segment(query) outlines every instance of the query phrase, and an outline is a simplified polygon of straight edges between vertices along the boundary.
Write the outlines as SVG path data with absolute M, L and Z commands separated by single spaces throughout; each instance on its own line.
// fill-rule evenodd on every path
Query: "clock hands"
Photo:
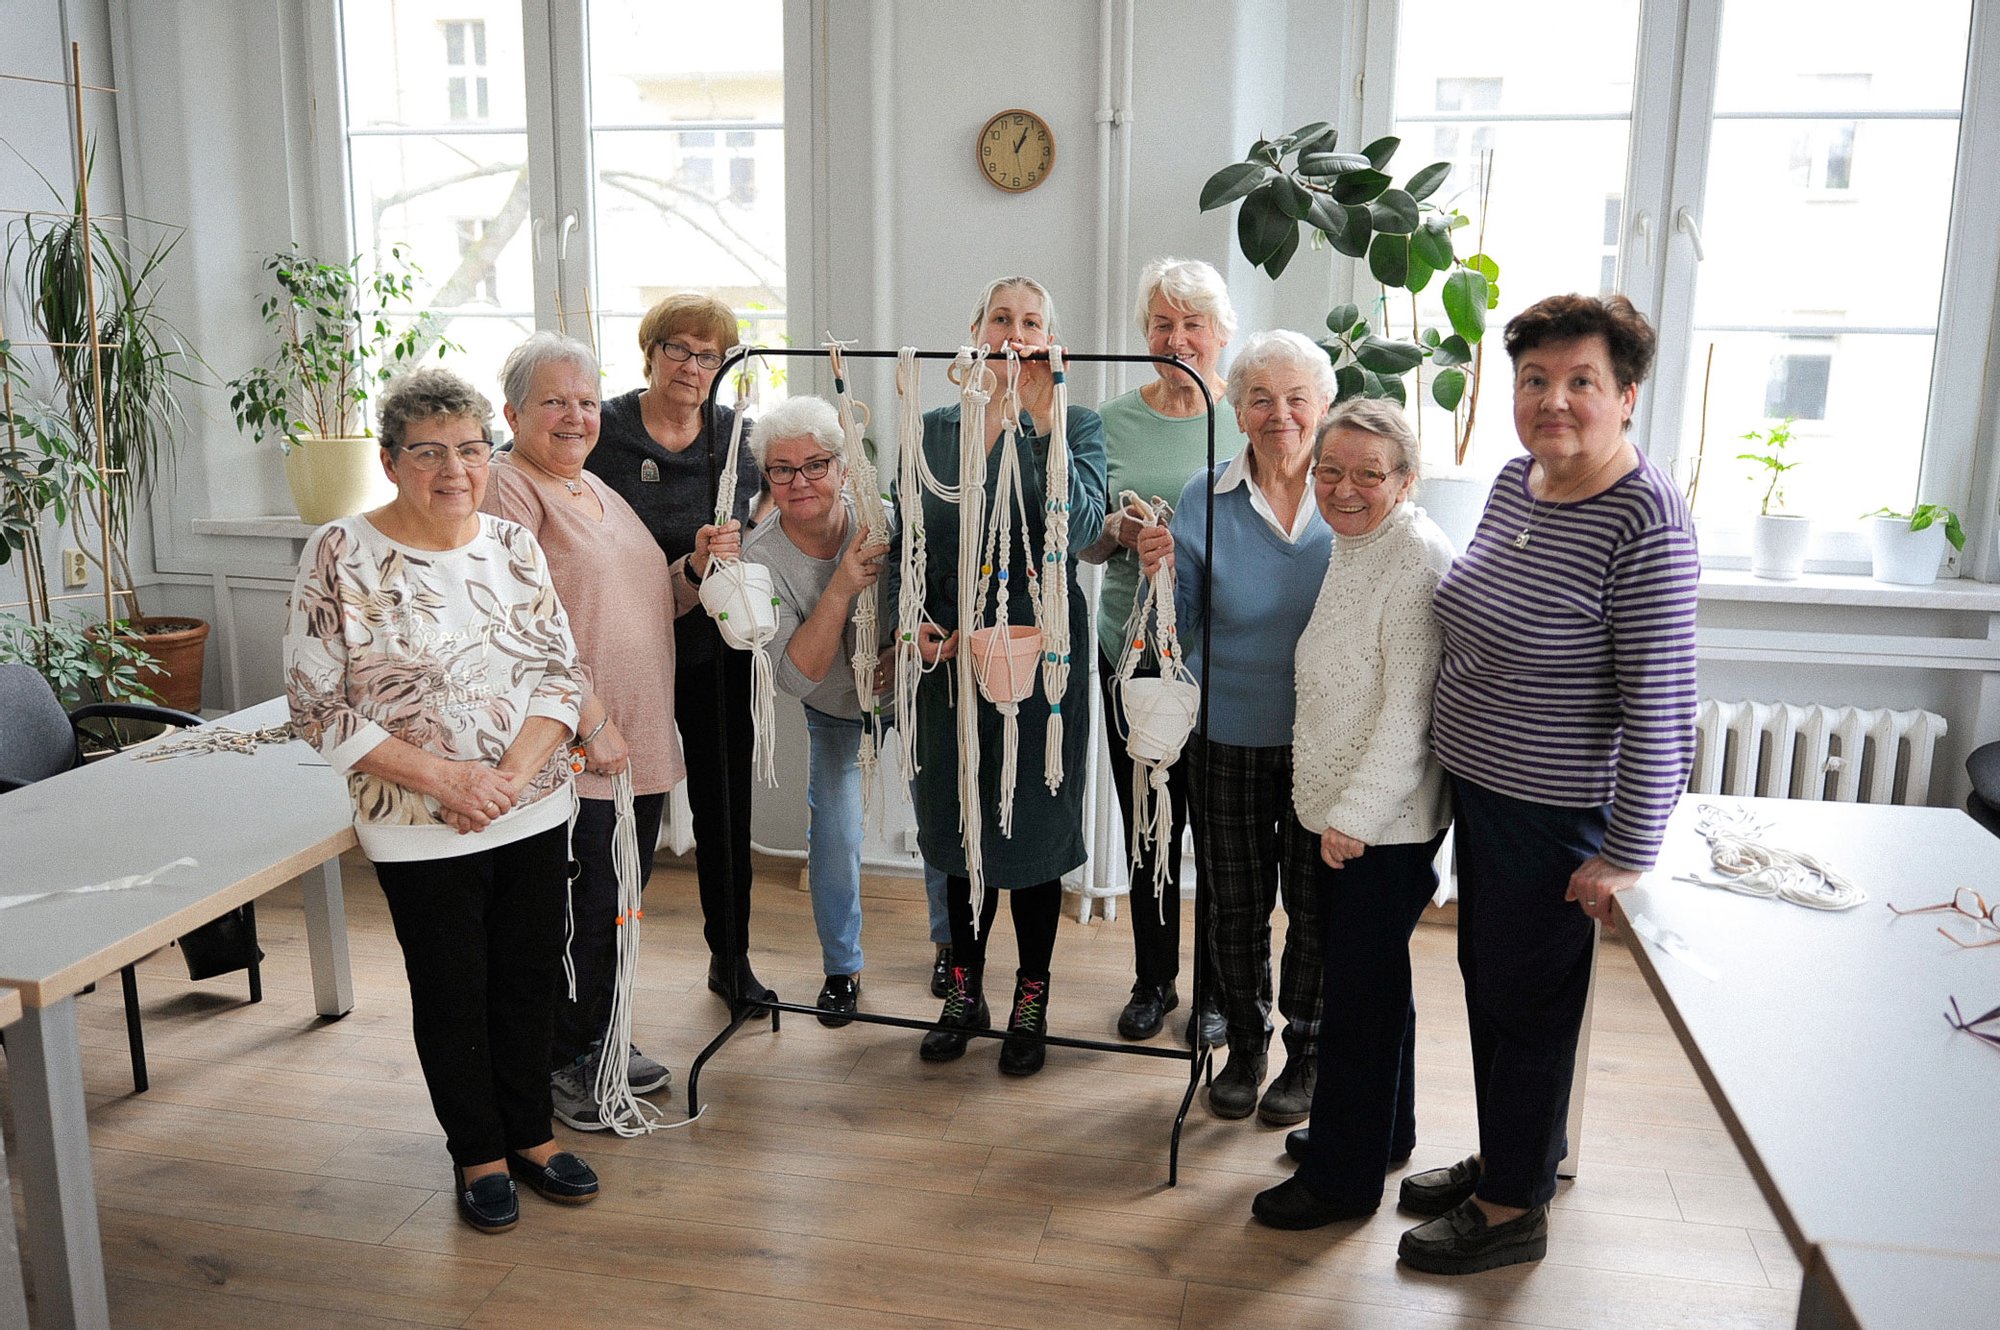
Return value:
M 1013 150 L 1016 156 L 1018 157 L 1024 146 L 1029 133 L 1028 129 L 1024 128 L 1019 138 L 1014 145 Z

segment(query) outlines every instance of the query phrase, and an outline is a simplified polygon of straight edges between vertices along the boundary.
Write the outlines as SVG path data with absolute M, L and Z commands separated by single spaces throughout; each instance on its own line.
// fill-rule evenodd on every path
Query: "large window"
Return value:
M 1791 508 L 1815 519 L 1816 555 L 1835 564 L 1857 557 L 1860 513 L 1922 499 L 1967 504 L 1971 477 L 1969 430 L 1941 427 L 1941 410 L 1962 421 L 1979 391 L 1975 352 L 1968 378 L 1940 359 L 1938 331 L 1953 299 L 1989 298 L 1996 278 L 1990 237 L 1951 244 L 1968 56 L 1974 37 L 1972 0 L 1911 0 L 1887 23 L 1878 5 L 1836 0 L 1806 10 L 1785 0 L 1536 0 L 1509 7 L 1505 22 L 1479 0 L 1376 1 L 1370 20 L 1399 20 L 1393 111 L 1399 136 L 1451 162 L 1460 208 L 1474 212 L 1481 145 L 1493 148 L 1487 246 L 1502 265 L 1500 321 L 1550 292 L 1622 290 L 1655 320 L 1662 338 L 1658 374 L 1643 392 L 1635 437 L 1685 480 L 1706 430 L 1698 512 L 1707 556 L 1739 554 L 1758 485 L 1736 456 L 1744 433 L 1790 417 L 1799 467 L 1787 480 Z M 1511 452 L 1508 373 L 1496 339 L 1488 352 L 1477 456 Z M 1446 430 L 1425 430 L 1434 461 Z
M 642 382 L 635 327 L 644 310 L 666 293 L 690 288 L 714 294 L 740 313 L 750 340 L 781 341 L 786 318 L 783 40 L 779 0 L 750 0 L 724 7 L 609 0 L 409 0 L 392 6 L 348 0 L 338 6 L 346 129 L 346 187 L 354 246 L 372 256 L 399 245 L 422 267 L 422 302 L 444 317 L 445 335 L 467 348 L 466 367 L 476 376 L 492 376 L 506 351 L 537 326 L 555 326 L 596 341 L 606 368 L 607 395 Z

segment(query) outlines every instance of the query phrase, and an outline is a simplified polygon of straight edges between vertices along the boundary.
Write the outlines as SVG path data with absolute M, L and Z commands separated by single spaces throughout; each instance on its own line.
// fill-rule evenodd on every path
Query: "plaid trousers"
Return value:
M 1319 912 L 1313 877 L 1319 839 L 1298 823 L 1292 803 L 1292 752 L 1290 746 L 1248 747 L 1211 742 L 1194 735 L 1189 744 L 1195 808 L 1203 818 L 1199 866 L 1207 890 L 1210 948 L 1231 1051 L 1260 1052 L 1267 1048 L 1272 1028 L 1271 915 L 1281 896 L 1288 921 L 1280 965 L 1277 1004 L 1286 1021 L 1282 1036 L 1288 1056 L 1315 1055 L 1323 1006 Z

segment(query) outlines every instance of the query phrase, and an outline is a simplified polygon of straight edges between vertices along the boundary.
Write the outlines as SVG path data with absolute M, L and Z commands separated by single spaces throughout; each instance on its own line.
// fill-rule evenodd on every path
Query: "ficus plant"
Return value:
M 1211 175 L 1199 199 L 1203 212 L 1240 201 L 1236 238 L 1244 257 L 1277 279 L 1298 252 L 1304 227 L 1312 240 L 1365 263 L 1384 293 L 1367 314 L 1354 303 L 1338 306 L 1327 315 L 1328 337 L 1319 342 L 1335 363 L 1339 401 L 1358 396 L 1390 398 L 1407 405 L 1410 394 L 1404 378 L 1429 362 L 1431 399 L 1458 418 L 1457 461 L 1463 461 L 1476 408 L 1481 348 L 1488 312 L 1499 305 L 1498 265 L 1480 249 L 1461 256 L 1456 233 L 1471 225 L 1469 216 L 1434 200 L 1452 170 L 1450 162 L 1431 163 L 1397 186 L 1389 169 L 1401 141 L 1382 137 L 1356 152 L 1339 152 L 1334 127 L 1317 121 L 1280 137 L 1254 143 L 1244 159 Z M 1437 279 L 1448 328 L 1421 326 L 1415 296 Z M 1391 335 L 1389 292 L 1410 293 L 1409 337 Z
M 278 343 L 271 359 L 231 382 L 231 409 L 239 427 L 259 441 L 276 435 L 287 452 L 306 437 L 350 437 L 362 434 L 361 411 L 370 389 L 419 361 L 434 348 L 440 356 L 458 347 L 439 336 L 439 321 L 430 310 L 414 310 L 419 270 L 398 245 L 389 247 L 375 271 L 364 270 L 360 255 L 344 263 L 330 263 L 307 256 L 295 246 L 268 257 L 263 265 L 277 289 L 263 298 L 258 311 Z

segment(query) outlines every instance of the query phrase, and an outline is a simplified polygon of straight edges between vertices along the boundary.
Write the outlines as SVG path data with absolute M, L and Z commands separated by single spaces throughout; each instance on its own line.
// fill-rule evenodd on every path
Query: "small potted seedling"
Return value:
M 1965 536 L 1959 517 L 1950 507 L 1940 504 L 1919 504 L 1907 512 L 1897 512 L 1885 507 L 1863 515 L 1869 520 L 1874 579 L 1881 582 L 1911 585 L 1928 585 L 1936 580 L 1947 541 L 1954 550 L 1964 550 Z
M 1760 512 L 1753 526 L 1751 570 L 1755 576 L 1777 580 L 1794 580 L 1802 574 L 1810 531 L 1809 520 L 1803 516 L 1783 512 L 1784 499 L 1783 484 L 1786 474 L 1801 463 L 1787 459 L 1786 449 L 1794 443 L 1792 416 L 1761 430 L 1751 430 L 1740 437 L 1757 446 L 1755 450 L 1738 453 L 1738 459 L 1756 464 L 1767 474 L 1767 484 L 1760 503 Z

